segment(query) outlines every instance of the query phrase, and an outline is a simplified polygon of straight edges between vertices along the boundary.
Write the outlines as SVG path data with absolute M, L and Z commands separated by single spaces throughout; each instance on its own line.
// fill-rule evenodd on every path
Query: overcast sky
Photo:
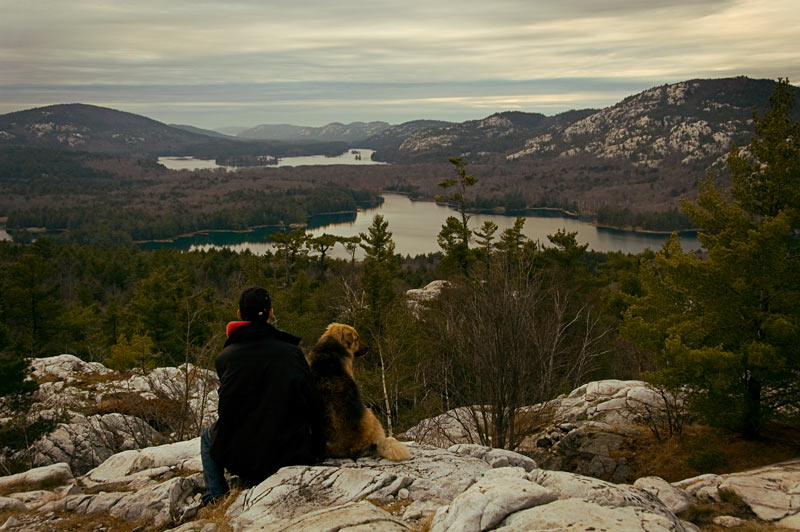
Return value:
M 422 118 L 462 121 L 509 109 L 554 114 L 563 110 L 612 105 L 626 96 L 657 85 L 692 79 L 744 75 L 756 78 L 788 77 L 795 85 L 800 78 L 800 0 L 373 0 L 369 2 L 318 0 L 132 0 L 0 0 L 0 113 L 59 103 L 90 103 L 145 115 L 158 120 L 210 128 L 275 123 L 322 125 L 331 122 L 382 120 L 393 123 Z

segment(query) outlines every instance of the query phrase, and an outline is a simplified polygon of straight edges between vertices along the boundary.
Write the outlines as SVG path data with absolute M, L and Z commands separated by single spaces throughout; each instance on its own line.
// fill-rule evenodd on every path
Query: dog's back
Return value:
M 350 355 L 342 345 L 333 339 L 327 339 L 315 346 L 309 357 L 311 373 L 316 382 L 324 404 L 325 424 L 324 432 L 327 443 L 326 454 L 333 457 L 352 457 L 362 453 L 367 449 L 357 448 L 361 446 L 361 426 L 366 410 L 355 382 L 345 369 L 346 360 Z

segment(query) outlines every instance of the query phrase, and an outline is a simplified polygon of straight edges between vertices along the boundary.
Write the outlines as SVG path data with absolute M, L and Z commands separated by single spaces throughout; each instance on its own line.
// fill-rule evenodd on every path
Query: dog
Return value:
M 354 327 L 333 322 L 327 328 L 307 357 L 310 368 L 324 403 L 324 426 L 323 431 L 326 441 L 326 456 L 337 458 L 357 458 L 375 452 L 380 456 L 395 461 L 410 459 L 410 451 L 405 445 L 391 437 L 387 437 L 380 422 L 363 403 L 353 374 L 353 364 L 355 357 L 363 356 L 369 347 L 362 341 Z

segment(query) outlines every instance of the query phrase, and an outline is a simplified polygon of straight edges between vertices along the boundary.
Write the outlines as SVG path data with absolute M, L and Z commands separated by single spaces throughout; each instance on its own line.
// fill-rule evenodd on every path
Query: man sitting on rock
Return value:
M 218 420 L 209 428 L 204 429 L 201 439 L 201 454 L 206 491 L 203 497 L 203 505 L 214 502 L 229 491 L 224 475 L 224 469 L 239 477 L 246 486 L 256 485 L 283 466 L 313 463 L 323 455 L 325 445 L 321 430 L 322 404 L 303 353 L 298 346 L 300 339 L 271 326 L 274 314 L 269 293 L 262 287 L 248 287 L 240 295 L 238 316 L 241 321 L 230 322 L 227 327 L 227 342 L 216 360 L 216 370 L 220 380 L 218 411 Z

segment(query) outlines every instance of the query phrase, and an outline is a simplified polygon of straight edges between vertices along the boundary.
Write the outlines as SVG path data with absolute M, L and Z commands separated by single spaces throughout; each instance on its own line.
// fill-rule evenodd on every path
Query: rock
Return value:
M 20 501 L 30 510 L 35 510 L 47 503 L 67 496 L 67 495 L 79 493 L 81 490 L 71 483 L 70 485 L 62 486 L 52 491 L 42 490 L 36 490 L 10 494 L 9 497 Z
M 629 464 L 617 460 L 613 453 L 623 446 L 628 435 L 634 431 L 629 426 L 641 422 L 644 417 L 664 411 L 664 398 L 646 383 L 641 381 L 604 380 L 585 384 L 569 393 L 546 403 L 525 407 L 523 413 L 551 422 L 546 428 L 525 438 L 519 449 L 531 456 L 540 467 L 551 469 L 568 469 L 577 473 L 622 482 L 631 480 L 632 471 Z M 474 421 L 477 406 L 457 408 L 421 422 L 402 435 L 408 439 L 444 447 L 461 443 L 474 444 L 480 440 Z
M 633 485 L 646 491 L 659 498 L 673 513 L 678 514 L 688 509 L 692 502 L 691 497 L 683 490 L 672 485 L 662 478 L 653 476 L 649 477 L 643 477 L 636 480 Z
M 437 513 L 432 524 L 432 532 L 478 532 L 491 529 L 510 514 L 532 507 L 551 502 L 557 498 L 552 491 L 531 482 L 527 479 L 523 468 L 501 468 L 487 472 L 481 479 L 455 498 L 446 511 Z
M 745 520 L 732 516 L 724 515 L 726 516 L 717 516 L 712 519 L 712 522 L 717 525 L 726 528 L 730 528 L 743 526 L 746 522 Z
M 202 464 L 200 460 L 200 438 L 195 438 L 191 440 L 137 450 L 131 450 L 119 453 L 110 457 L 101 464 L 87 473 L 83 479 L 86 484 L 90 486 L 110 482 L 123 482 L 132 480 L 136 474 L 142 473 L 150 477 L 160 475 L 168 469 L 175 468 L 198 472 L 202 472 Z
M 442 290 L 449 285 L 449 282 L 444 280 L 436 280 L 429 283 L 424 287 L 420 289 L 411 289 L 406 291 L 406 300 L 409 307 L 415 315 L 422 311 L 426 303 L 438 298 Z
M 601 530 L 635 532 L 665 532 L 669 531 L 684 532 L 685 530 L 679 521 L 675 522 L 660 515 L 646 512 L 634 507 L 611 508 L 581 499 L 564 499 L 542 506 L 532 508 L 515 513 L 508 517 L 495 528 L 495 532 L 527 532 L 537 530 Z
M 437 508 L 451 501 L 491 468 L 485 461 L 469 456 L 463 456 L 426 446 L 415 446 L 413 459 L 405 462 L 391 462 L 387 460 L 370 458 L 354 460 L 328 460 L 320 466 L 296 466 L 284 468 L 257 486 L 242 494 L 229 508 L 228 513 L 235 528 L 244 530 L 284 526 L 306 513 L 367 499 L 382 503 L 396 500 L 401 489 L 405 489 L 404 494 L 412 503 L 404 514 L 404 519 L 420 519 L 432 515 Z
M 789 529 L 796 530 L 800 530 L 800 513 L 795 513 L 794 515 L 784 518 L 777 522 L 777 525 Z
M 523 455 L 508 450 L 491 448 L 473 444 L 457 444 L 448 448 L 448 451 L 467 456 L 473 456 L 486 462 L 494 468 L 511 466 L 514 467 L 521 467 L 526 471 L 531 471 L 537 468 L 536 462 L 532 459 Z
M 561 499 L 577 498 L 604 506 L 615 507 L 636 507 L 638 511 L 661 516 L 672 522 L 675 530 L 682 530 L 679 520 L 666 506 L 661 500 L 642 489 L 631 486 L 615 484 L 590 477 L 582 476 L 569 473 L 556 471 L 535 470 L 527 475 L 531 481 L 550 489 Z
M 723 480 L 719 485 L 720 490 L 732 491 L 743 500 L 760 519 L 767 521 L 780 520 L 798 514 L 800 510 L 800 459 L 750 471 L 725 475 Z
M 19 524 L 20 526 L 20 521 L 14 517 L 10 516 L 5 522 L 1 527 L 0 525 L 0 530 L 6 530 L 17 527 Z
M 78 380 L 79 376 L 84 376 L 93 374 L 100 375 L 107 375 L 114 372 L 101 364 L 94 362 L 86 362 L 73 355 L 67 354 L 63 354 L 57 356 L 33 359 L 30 365 L 31 373 L 36 379 L 40 380 L 52 378 L 70 383 Z
M 411 531 L 410 527 L 387 512 L 367 502 L 360 502 L 340 505 L 315 511 L 299 517 L 280 528 L 267 527 L 259 530 L 271 530 L 284 532 L 307 532 L 328 531 L 365 532 L 404 532 Z
M 24 503 L 14 498 L 0 496 L 0 510 L 23 511 L 27 511 L 28 509 Z
M 160 438 L 159 434 L 144 421 L 136 417 L 115 413 L 101 415 L 94 415 L 77 422 L 61 424 L 51 433 L 43 437 L 32 445 L 34 464 L 46 464 L 56 462 L 67 462 L 75 471 L 84 472 L 96 466 L 111 456 L 121 451 L 151 445 Z
M 688 495 L 695 497 L 698 501 L 705 502 L 717 502 L 721 501 L 718 488 L 723 480 L 722 476 L 711 474 L 706 474 L 676 482 L 672 484 L 676 487 L 685 490 Z
M 133 521 L 146 520 L 153 520 L 155 526 L 162 526 L 178 519 L 193 501 L 193 496 L 202 489 L 202 479 L 198 475 L 186 478 L 178 477 L 137 491 L 101 493 L 94 495 L 72 495 L 60 500 L 49 503 L 40 508 L 39 512 L 60 511 L 68 511 L 87 514 L 98 513 L 107 513 L 120 518 Z
M 52 486 L 65 483 L 73 478 L 72 472 L 68 464 L 64 463 L 58 463 L 52 465 L 31 469 L 25 472 L 8 476 L 0 477 L 0 489 L 6 489 L 17 485 L 22 486 L 32 486 L 46 484 Z

